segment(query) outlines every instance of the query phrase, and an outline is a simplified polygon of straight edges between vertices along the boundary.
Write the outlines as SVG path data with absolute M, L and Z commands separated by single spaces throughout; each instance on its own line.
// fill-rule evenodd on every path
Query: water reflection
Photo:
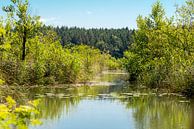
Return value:
M 75 98 L 69 98 L 65 99 L 55 98 L 43 98 L 41 104 L 40 102 L 40 107 L 39 107 L 42 112 L 41 113 L 39 116 L 40 118 L 45 119 L 52 119 L 50 120 L 60 119 L 60 118 L 62 114 L 66 114 L 66 115 L 70 113 L 74 107 L 75 107 L 79 104 L 80 100 L 81 99 L 77 97 Z
M 44 125 L 36 128 L 41 129 L 52 127 L 52 129 L 61 129 L 65 128 L 72 129 L 79 127 L 73 124 L 75 122 L 82 127 L 79 129 L 85 129 L 89 128 L 98 129 L 105 129 L 109 128 L 114 129 L 115 127 L 119 127 L 123 129 L 187 129 L 192 128 L 190 124 L 191 124 L 191 117 L 189 117 L 192 112 L 191 104 L 185 101 L 179 101 L 184 99 L 170 96 L 164 97 L 159 97 L 151 95 L 141 96 L 131 96 L 121 97 L 122 88 L 120 89 L 117 87 L 109 87 L 105 86 L 89 87 L 85 86 L 85 87 L 74 88 L 46 89 L 42 94 L 48 93 L 52 93 L 56 96 L 44 96 L 40 108 L 42 113 L 39 117 L 43 119 Z M 91 122 L 86 124 L 81 118 L 86 119 Z M 65 94 L 65 96 L 59 97 L 58 94 Z M 104 127 L 101 126 L 102 123 L 104 123 Z M 52 120 L 52 124 L 48 120 Z M 91 126 L 95 125 L 96 127 Z
M 71 88 L 65 87 L 67 88 L 41 88 L 43 89 L 38 88 L 34 88 L 30 90 L 31 95 L 32 99 L 36 99 L 32 97 L 32 96 L 36 95 L 34 94 L 39 95 L 36 97 L 42 97 L 42 100 L 39 107 L 42 112 L 41 113 L 39 117 L 45 119 L 59 119 L 62 114 L 65 115 L 69 114 L 72 110 L 73 109 L 79 104 L 81 100 L 86 99 L 90 99 L 94 98 L 100 94 L 104 94 L 109 93 L 109 90 L 110 88 L 106 86 L 99 86 L 95 87 L 83 86 L 83 87 L 76 88 L 78 87 Z M 46 94 L 50 94 L 50 96 L 44 95 Z
M 191 124 L 190 129 L 194 129 L 194 98 L 192 101 L 192 109 L 191 120 Z
M 181 103 L 175 98 L 169 98 L 151 97 L 145 97 L 141 98 L 132 98 L 128 100 L 123 101 L 123 103 L 126 102 L 126 108 L 131 109 L 133 109 L 133 116 L 135 119 L 136 125 L 136 129 L 189 129 L 190 123 L 190 119 L 189 114 L 191 113 L 190 104 L 186 103 Z
M 121 84 L 123 85 L 101 86 L 87 86 L 77 87 L 66 85 L 51 87 L 34 88 L 30 89 L 27 94 L 29 98 L 33 99 L 38 98 L 42 98 L 40 106 L 41 113 L 38 117 L 43 121 L 43 125 L 35 127 L 29 127 L 32 129 L 194 129 L 193 125 L 194 123 L 194 109 L 191 102 L 185 101 L 185 98 L 180 97 L 166 96 L 157 96 L 153 94 L 148 95 L 147 93 L 143 94 L 138 94 L 134 93 L 122 94 L 125 92 L 146 92 L 146 89 L 138 90 L 124 85 L 123 80 L 127 75 L 120 73 L 108 73 L 106 72 L 97 76 L 94 81 L 88 83 L 102 84 L 97 82 L 112 82 L 116 84 Z M 192 119 L 190 118 L 192 113 Z

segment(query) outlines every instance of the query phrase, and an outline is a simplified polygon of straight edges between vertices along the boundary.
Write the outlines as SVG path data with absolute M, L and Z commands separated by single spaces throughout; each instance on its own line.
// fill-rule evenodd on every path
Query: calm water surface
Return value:
M 78 88 L 74 87 L 74 88 L 69 87 L 63 88 L 46 88 L 38 89 L 34 88 L 30 90 L 32 98 L 35 94 L 37 98 L 42 98 L 40 106 L 41 114 L 38 116 L 44 124 L 34 127 L 30 127 L 30 129 L 190 129 L 191 119 L 191 102 L 180 96 L 178 97 L 170 95 L 165 95 L 145 94 L 139 94 L 138 95 L 139 91 L 130 91 L 123 85 L 101 86 L 91 86 L 93 87 L 83 86 Z M 101 76 L 103 80 L 109 79 L 108 82 L 113 82 L 116 84 L 122 84 L 114 82 L 118 82 L 118 78 L 122 77 L 122 75 L 116 74 L 113 75 L 108 74 Z M 134 94 L 122 94 L 125 92 L 129 92 Z

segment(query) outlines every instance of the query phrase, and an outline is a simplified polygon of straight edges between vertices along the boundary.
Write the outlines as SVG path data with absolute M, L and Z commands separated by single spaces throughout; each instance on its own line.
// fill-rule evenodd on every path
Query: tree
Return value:
M 126 58 L 125 62 L 125 66 L 129 72 L 130 76 L 130 80 L 135 80 L 149 87 L 160 87 L 164 88 L 167 87 L 171 89 L 182 90 L 190 86 L 193 82 L 193 72 L 192 72 L 194 68 L 193 64 L 194 54 L 194 44 L 193 40 L 194 30 L 191 20 L 192 20 L 194 3 L 188 0 L 185 5 L 177 9 L 178 15 L 177 19 L 171 18 L 166 18 L 164 10 L 160 2 L 157 2 L 153 5 L 151 13 L 148 17 L 144 17 L 140 16 L 137 19 L 138 30 L 135 32 L 134 39 L 134 43 L 129 46 L 129 50 L 124 53 Z
M 134 32 L 133 30 L 129 30 L 128 28 L 114 29 L 94 29 L 76 28 L 78 27 L 70 28 L 66 27 L 62 26 L 63 27 L 59 27 L 53 28 L 61 38 L 61 43 L 63 46 L 72 45 L 72 44 L 77 45 L 83 44 L 97 48 L 104 52 L 108 52 L 113 56 L 117 58 L 119 58 L 123 57 L 123 52 L 127 49 L 128 45 L 132 42 L 132 36 Z
M 11 0 L 11 4 L 6 7 L 3 7 L 3 10 L 9 14 L 7 15 L 11 14 L 12 19 L 15 24 L 15 28 L 13 28 L 18 34 L 19 38 L 20 36 L 20 40 L 22 43 L 22 48 L 21 60 L 23 60 L 24 62 L 26 55 L 26 44 L 28 39 L 33 37 L 35 34 L 35 33 L 40 26 L 39 17 L 37 16 L 31 16 L 29 13 L 29 4 L 28 0 L 22 1 L 24 0 Z

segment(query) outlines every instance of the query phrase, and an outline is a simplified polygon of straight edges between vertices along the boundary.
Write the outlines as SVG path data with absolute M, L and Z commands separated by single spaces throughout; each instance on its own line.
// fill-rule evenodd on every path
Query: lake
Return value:
M 130 90 L 122 80 L 125 80 L 126 75 L 121 73 L 120 74 L 110 73 L 104 73 L 95 78 L 95 81 L 89 82 L 92 86 L 66 86 L 50 87 L 34 88 L 30 89 L 29 98 L 41 98 L 42 100 L 39 107 L 41 113 L 38 117 L 44 124 L 37 126 L 31 126 L 30 129 L 190 129 L 192 108 L 191 107 L 191 101 L 180 95 L 176 94 L 169 93 L 165 93 L 157 94 L 143 90 Z M 101 86 L 97 84 L 106 84 L 106 86 Z

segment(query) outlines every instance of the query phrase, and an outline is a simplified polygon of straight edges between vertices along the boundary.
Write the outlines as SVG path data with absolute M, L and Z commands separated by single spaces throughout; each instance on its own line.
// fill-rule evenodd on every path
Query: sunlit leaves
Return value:
M 169 19 L 165 18 L 165 14 L 164 10 L 159 2 L 153 5 L 152 11 L 149 17 L 145 17 L 139 16 L 137 19 L 138 29 L 134 36 L 134 43 L 130 46 L 128 51 L 124 53 L 126 58 L 125 65 L 131 76 L 130 77 L 142 83 L 147 86 L 152 87 L 171 86 L 172 89 L 177 89 L 187 87 L 192 80 L 191 78 L 193 73 L 191 72 L 193 68 L 194 60 L 194 44 L 193 40 L 194 32 L 193 27 L 190 20 L 185 20 L 185 16 L 190 17 L 192 16 L 192 12 L 193 8 L 191 8 L 194 3 L 187 1 L 187 5 L 180 8 L 176 11 L 179 13 L 179 21 L 173 18 Z M 184 21 L 184 24 L 181 23 Z
M 11 45 L 8 43 L 4 43 L 6 44 L 0 45 L 0 51 L 3 50 L 10 50 L 11 49 Z
M 0 85 L 4 84 L 5 82 L 5 80 L 4 82 L 1 78 L 0 81 Z
M 155 25 L 153 26 L 157 27 L 160 27 L 161 25 L 161 23 L 164 19 L 165 12 L 163 7 L 159 1 L 158 1 L 153 5 L 152 10 L 152 12 L 150 16 L 152 18 Z
M 9 109 L 11 109 L 15 107 L 16 105 L 15 99 L 14 101 L 9 95 L 6 99 L 8 106 Z
M 14 37 L 10 35 L 14 35 L 16 36 L 18 40 L 14 40 L 11 42 L 13 42 L 12 44 L 18 45 L 14 47 L 20 48 L 19 49 L 16 56 L 22 60 L 25 60 L 26 55 L 27 55 L 26 49 L 30 49 L 25 47 L 28 41 L 29 40 L 40 33 L 37 32 L 41 25 L 40 21 L 38 16 L 33 16 L 29 14 L 29 4 L 28 0 L 11 0 L 11 4 L 3 8 L 4 11 L 7 12 L 7 19 L 10 21 L 7 21 L 6 26 L 7 29 L 7 25 L 11 25 L 13 26 L 8 26 L 10 28 L 6 31 L 12 33 L 7 36 L 11 36 L 8 38 L 10 38 Z
M 0 36 L 6 35 L 5 34 L 5 29 L 4 29 L 0 27 Z
M 39 100 L 37 100 L 29 102 L 31 105 L 19 105 L 18 107 L 16 103 L 9 95 L 6 99 L 6 103 L 4 104 L 0 104 L 0 128 L 7 129 L 11 129 L 11 126 L 14 126 L 19 129 L 28 129 L 28 125 L 34 125 L 41 124 L 41 123 L 38 119 L 34 119 L 35 115 L 39 114 L 39 111 L 37 109 L 38 103 L 39 105 Z
M 93 77 L 97 73 L 108 67 L 114 69 L 119 66 L 115 58 L 111 58 L 110 54 L 102 53 L 97 49 L 83 45 L 71 47 L 62 47 L 59 36 L 56 33 L 52 28 L 43 27 L 40 21 L 38 16 L 33 16 L 29 14 L 29 4 L 28 0 L 11 0 L 10 4 L 4 10 L 7 14 L 6 20 L 0 22 L 0 57 L 1 62 L 0 67 L 1 73 L 3 78 L 6 78 L 4 83 L 11 84 L 17 84 L 22 85 L 27 84 L 32 85 L 37 84 L 41 84 L 48 85 L 46 84 L 65 83 L 70 83 L 83 82 L 87 81 Z M 111 38 L 115 44 L 117 44 L 122 41 L 118 36 L 112 35 Z M 118 51 L 117 46 L 113 50 Z

